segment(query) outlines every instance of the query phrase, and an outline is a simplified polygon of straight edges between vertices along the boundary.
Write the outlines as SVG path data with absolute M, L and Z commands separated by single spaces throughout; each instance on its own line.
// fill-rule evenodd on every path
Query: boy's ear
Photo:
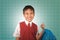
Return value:
M 35 12 L 34 15 L 35 17 Z
M 24 16 L 25 16 L 24 12 L 23 15 Z
M 23 14 L 24 16 L 24 13 Z

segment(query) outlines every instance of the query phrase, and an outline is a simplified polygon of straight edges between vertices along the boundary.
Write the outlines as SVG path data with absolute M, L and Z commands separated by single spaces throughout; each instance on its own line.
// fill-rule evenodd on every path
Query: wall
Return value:
M 46 28 L 52 31 L 55 36 L 56 36 L 57 40 L 59 40 L 60 38 L 60 30 L 59 32 L 60 28 L 60 4 L 59 6 L 60 2 L 59 4 L 60 1 L 58 0 L 0 0 L 0 12 L 1 10 L 0 15 L 0 39 L 3 40 L 15 40 L 14 36 L 13 38 L 13 33 L 15 29 L 17 24 L 20 20 L 24 20 L 23 16 L 22 12 L 23 13 L 22 11 L 24 6 L 30 4 L 28 5 L 32 5 L 35 9 L 35 17 L 33 21 L 39 26 L 40 25 L 42 24 L 40 23 L 44 23 L 45 24 L 45 28 Z

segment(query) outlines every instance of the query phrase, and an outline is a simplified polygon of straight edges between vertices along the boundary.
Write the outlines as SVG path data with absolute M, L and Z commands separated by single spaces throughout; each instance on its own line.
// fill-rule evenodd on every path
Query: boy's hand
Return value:
M 16 40 L 20 40 L 19 37 L 16 37 Z
M 45 26 L 43 22 L 41 25 L 42 30 L 43 28 L 44 30 L 44 26 Z

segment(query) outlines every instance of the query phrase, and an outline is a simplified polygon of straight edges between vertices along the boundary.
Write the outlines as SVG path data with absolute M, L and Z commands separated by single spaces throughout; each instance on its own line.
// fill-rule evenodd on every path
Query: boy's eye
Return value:
M 35 13 L 31 13 L 29 14 L 33 14 Z
M 25 14 L 28 15 L 28 13 Z
M 34 13 L 29 13 L 32 14 Z

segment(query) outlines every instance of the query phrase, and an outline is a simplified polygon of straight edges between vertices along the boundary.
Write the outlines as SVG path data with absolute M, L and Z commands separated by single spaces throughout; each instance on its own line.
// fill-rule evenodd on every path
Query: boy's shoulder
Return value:
M 21 24 L 25 23 L 25 21 L 20 21 L 19 24 Z M 37 26 L 37 24 L 33 22 L 32 21 L 32 25 Z
M 33 22 L 31 23 L 36 26 L 37 26 L 37 24 Z
M 20 21 L 19 24 L 26 22 L 24 21 Z

